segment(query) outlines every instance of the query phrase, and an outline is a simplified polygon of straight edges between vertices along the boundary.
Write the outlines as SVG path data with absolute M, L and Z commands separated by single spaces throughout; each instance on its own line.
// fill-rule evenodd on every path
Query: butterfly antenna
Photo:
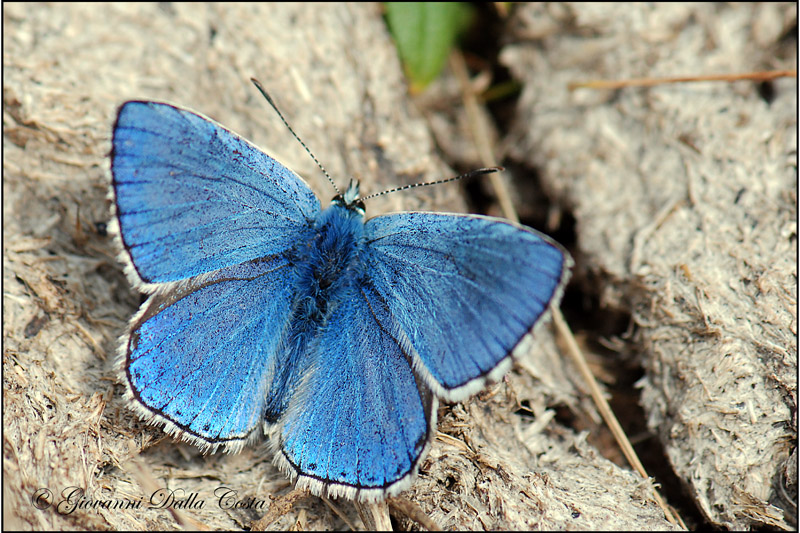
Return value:
M 337 194 L 341 194 L 337 186 L 321 163 L 318 160 L 307 146 L 299 137 L 292 128 L 282 114 L 273 100 L 257 79 L 251 77 L 251 80 L 280 118 L 283 123 L 294 137 L 311 157 L 324 174 L 329 181 L 333 186 L 337 193 Z
M 442 184 L 458 180 L 496 172 L 504 170 L 504 167 L 489 167 L 472 170 L 454 177 L 435 181 L 411 184 L 395 188 L 367 196 L 360 199 L 363 201 L 379 196 L 409 189 L 418 187 Z

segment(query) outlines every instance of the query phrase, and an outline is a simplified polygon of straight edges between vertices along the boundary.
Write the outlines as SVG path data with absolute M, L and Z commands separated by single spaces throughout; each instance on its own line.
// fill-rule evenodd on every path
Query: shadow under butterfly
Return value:
M 119 350 L 128 399 L 141 417 L 206 450 L 235 452 L 265 433 L 280 468 L 313 493 L 370 502 L 397 494 L 409 486 L 435 434 L 438 399 L 461 401 L 509 371 L 513 356 L 526 351 L 534 327 L 560 299 L 573 262 L 563 248 L 548 237 L 522 225 L 487 216 L 405 211 L 367 219 L 356 181 L 324 208 L 300 176 L 240 137 L 205 116 L 166 103 L 129 100 L 120 107 L 113 133 L 111 160 L 114 229 L 121 242 L 127 276 L 136 288 L 151 295 L 132 319 Z

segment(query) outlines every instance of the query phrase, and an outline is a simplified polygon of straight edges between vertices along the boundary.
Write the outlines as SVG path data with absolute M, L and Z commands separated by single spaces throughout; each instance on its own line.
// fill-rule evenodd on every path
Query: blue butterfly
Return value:
M 130 100 L 120 107 L 113 133 L 111 160 L 114 219 L 128 276 L 134 286 L 150 295 L 133 319 L 119 349 L 127 396 L 140 416 L 207 451 L 235 451 L 266 433 L 280 468 L 313 493 L 373 502 L 408 488 L 435 434 L 438 399 L 459 402 L 509 371 L 513 355 L 524 351 L 533 328 L 560 297 L 572 263 L 567 253 L 551 239 L 527 227 L 487 216 L 416 212 L 395 213 L 366 220 L 356 181 L 325 210 L 302 178 L 239 136 L 206 117 L 166 103 Z

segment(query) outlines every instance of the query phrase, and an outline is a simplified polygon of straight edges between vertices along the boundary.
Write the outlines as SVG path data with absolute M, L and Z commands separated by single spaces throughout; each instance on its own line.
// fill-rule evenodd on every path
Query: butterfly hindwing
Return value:
M 457 401 L 479 390 L 488 379 L 497 379 L 508 370 L 507 358 L 545 312 L 554 297 L 559 297 L 567 276 L 570 260 L 560 246 L 536 231 L 496 218 L 471 215 L 408 212 L 375 217 L 366 223 L 365 261 L 371 281 L 388 305 L 394 322 L 381 324 L 397 335 L 404 335 L 430 385 L 438 396 Z
M 151 295 L 132 322 L 130 334 L 122 346 L 128 391 L 145 417 L 164 423 L 169 431 L 206 448 L 216 448 L 219 444 L 234 451 L 256 434 L 256 430 L 263 427 L 263 416 L 268 388 L 275 373 L 275 358 L 291 306 L 295 272 L 283 257 L 255 260 L 223 269 L 178 287 L 167 293 Z
M 320 209 L 317 197 L 296 174 L 242 138 L 203 116 L 165 103 L 130 101 L 120 108 L 113 135 L 111 161 L 116 213 L 122 241 L 138 280 L 145 284 L 176 281 L 286 250 L 294 245 L 300 232 L 306 231 Z
M 289 406 L 274 437 L 283 457 L 282 465 L 299 479 L 298 484 L 308 486 L 317 494 L 326 486 L 329 494 L 375 500 L 402 490 L 417 468 L 424 454 L 435 426 L 436 399 L 413 371 L 410 359 L 381 325 L 381 321 L 390 320 L 387 307 L 378 293 L 367 284 L 356 281 L 344 297 L 340 298 L 325 325 L 309 349 L 312 362 L 302 384 Z

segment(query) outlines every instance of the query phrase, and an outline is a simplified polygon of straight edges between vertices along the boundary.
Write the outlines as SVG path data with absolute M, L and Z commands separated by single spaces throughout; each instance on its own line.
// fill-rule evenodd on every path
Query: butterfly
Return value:
M 406 211 L 365 219 L 365 208 L 355 181 L 325 209 L 300 176 L 236 134 L 204 116 L 170 104 L 151 101 L 129 101 L 120 106 L 113 132 L 111 164 L 112 224 L 120 242 L 127 275 L 136 288 L 150 295 L 133 317 L 119 347 L 121 373 L 129 403 L 142 418 L 207 451 L 235 451 L 265 435 L 279 467 L 300 486 L 317 494 L 375 502 L 409 487 L 435 434 L 438 400 L 461 401 L 509 371 L 513 356 L 526 350 L 533 328 L 560 299 L 572 262 L 565 250 L 550 238 L 524 226 L 488 216 Z

